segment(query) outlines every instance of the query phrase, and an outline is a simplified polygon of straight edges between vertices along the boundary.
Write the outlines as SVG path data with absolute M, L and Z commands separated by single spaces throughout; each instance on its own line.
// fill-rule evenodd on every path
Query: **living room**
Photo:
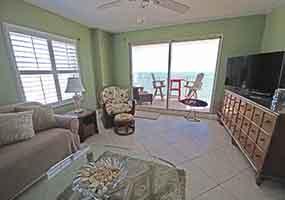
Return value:
M 0 196 L 2 200 L 15 199 L 176 199 L 213 200 L 217 199 L 234 200 L 254 199 L 285 200 L 284 173 L 285 162 L 283 133 L 282 93 L 283 83 L 283 64 L 285 44 L 284 35 L 285 2 L 274 0 L 228 2 L 224 1 L 148 0 L 80 1 L 0 0 L 0 160 Z M 193 66 L 187 60 L 181 76 L 173 77 L 176 45 L 198 41 L 207 41 L 218 38 L 216 56 L 211 65 L 213 69 L 211 87 L 206 87 L 207 75 L 203 66 L 192 72 L 186 65 Z M 147 82 L 135 82 L 132 74 L 135 68 L 132 47 L 161 45 L 165 45 L 164 74 L 154 69 L 154 81 L 151 75 L 152 71 L 147 71 Z M 107 152 L 115 152 L 115 161 L 120 161 L 118 177 L 114 178 L 116 188 L 100 187 L 87 177 L 92 186 L 82 189 L 87 184 L 77 185 L 80 177 L 86 178 L 85 164 L 109 159 L 113 154 Z M 134 166 L 140 166 L 141 173 L 153 168 L 158 169 L 145 174 L 144 179 L 131 179 L 130 174 L 138 176 Z M 173 98 L 182 108 L 177 110 L 171 103 Z M 199 60 L 209 60 L 209 54 L 205 53 Z M 179 83 L 178 96 L 172 82 Z M 160 59 L 157 54 L 148 60 Z M 243 93 L 253 88 L 255 93 Z M 155 102 L 161 103 L 162 107 L 156 108 Z M 205 90 L 210 94 L 202 99 Z M 115 174 L 110 178 L 117 176 L 116 169 L 111 168 Z M 142 90 L 135 95 L 135 89 Z M 199 81 L 199 73 L 204 74 Z M 139 181 L 138 186 L 131 181 Z M 249 70 L 249 63 L 254 63 Z

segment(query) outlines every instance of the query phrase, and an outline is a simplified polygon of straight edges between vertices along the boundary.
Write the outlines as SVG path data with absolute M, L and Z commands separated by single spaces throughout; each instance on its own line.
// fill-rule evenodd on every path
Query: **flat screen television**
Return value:
M 273 53 L 268 53 L 260 54 L 238 57 L 229 58 L 227 63 L 227 67 L 226 80 L 225 84 L 232 87 L 238 88 L 242 88 L 244 87 L 250 91 L 260 93 L 272 95 L 274 94 L 275 89 L 279 88 L 281 83 L 284 82 L 282 78 L 283 67 L 284 61 L 284 52 L 275 52 Z

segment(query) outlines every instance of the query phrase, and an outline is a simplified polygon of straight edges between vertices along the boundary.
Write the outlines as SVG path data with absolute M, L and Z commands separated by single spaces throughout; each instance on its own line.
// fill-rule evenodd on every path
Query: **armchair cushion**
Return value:
M 115 115 L 121 113 L 127 113 L 131 111 L 132 110 L 132 106 L 130 104 L 126 103 L 107 103 L 106 105 L 105 103 L 106 112 L 110 115 Z
M 104 104 L 110 103 L 115 104 L 119 103 L 123 103 L 127 102 L 129 98 L 129 94 L 128 89 L 122 89 L 118 87 L 115 87 L 111 86 L 113 87 L 108 87 L 103 90 L 102 95 L 102 99 Z

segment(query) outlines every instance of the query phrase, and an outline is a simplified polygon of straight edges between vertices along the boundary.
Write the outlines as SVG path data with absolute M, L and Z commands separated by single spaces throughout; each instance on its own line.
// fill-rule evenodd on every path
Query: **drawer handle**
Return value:
M 260 141 L 263 142 L 265 141 L 265 138 L 260 138 Z
M 251 109 L 247 109 L 247 111 L 251 111 Z
M 246 138 L 244 136 L 240 136 L 241 140 L 242 139 Z
M 255 130 L 252 129 L 251 132 L 254 133 L 255 133 Z
M 256 158 L 260 158 L 262 156 L 259 155 L 255 155 Z
M 248 123 L 244 123 L 245 126 L 248 126 Z
M 259 114 L 255 114 L 255 117 L 259 117 L 261 115 Z
M 273 122 L 270 120 L 265 120 L 265 123 L 269 124 Z

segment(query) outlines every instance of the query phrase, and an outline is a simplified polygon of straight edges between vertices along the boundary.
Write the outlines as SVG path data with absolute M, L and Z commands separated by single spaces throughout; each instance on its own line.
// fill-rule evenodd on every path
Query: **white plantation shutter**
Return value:
M 34 30 L 30 33 L 26 31 L 16 31 L 14 25 L 11 32 L 8 26 L 8 35 L 13 56 L 16 67 L 17 76 L 21 85 L 24 96 L 26 101 L 36 101 L 45 104 L 51 104 L 61 102 L 72 98 L 73 94 L 65 93 L 66 84 L 69 77 L 80 77 L 77 55 L 77 50 L 76 41 L 68 39 L 57 40 L 51 39 L 44 34 L 44 36 L 40 31 L 38 36 Z
M 33 101 L 40 102 L 46 104 L 48 104 L 58 102 L 58 99 L 54 80 L 53 75 L 47 74 L 43 75 L 21 75 L 21 79 L 24 91 L 26 98 L 27 101 Z
M 68 71 L 72 70 L 77 71 L 78 69 L 77 53 L 76 48 L 76 44 L 60 42 L 58 41 L 52 41 L 52 44 L 54 55 L 56 67 L 57 70 L 68 70 Z
M 67 79 L 70 77 L 79 77 L 79 70 L 77 58 L 77 52 L 76 43 L 70 43 L 52 40 L 52 47 L 54 56 L 55 64 L 55 68 L 57 72 L 58 76 L 59 84 L 61 92 L 62 100 L 66 100 L 72 98 L 73 94 L 69 93 L 65 93 L 65 89 L 67 84 Z

